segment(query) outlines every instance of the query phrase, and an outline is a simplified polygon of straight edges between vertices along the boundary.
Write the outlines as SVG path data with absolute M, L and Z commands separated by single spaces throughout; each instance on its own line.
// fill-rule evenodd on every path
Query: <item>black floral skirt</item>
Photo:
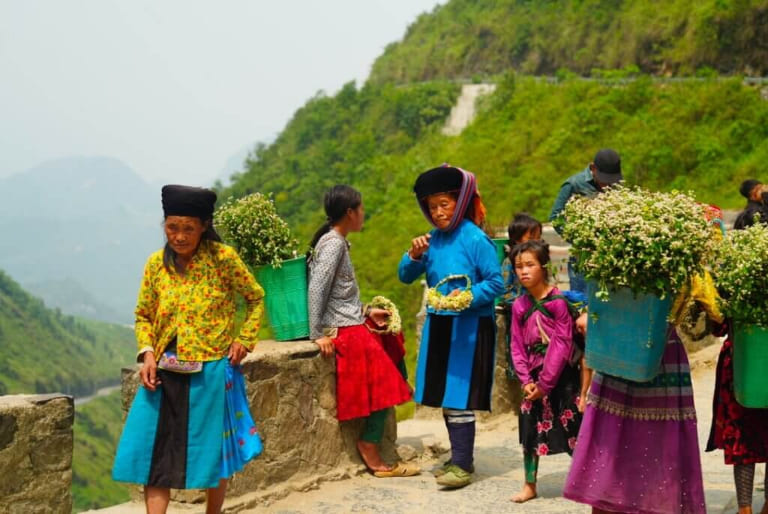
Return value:
M 520 441 L 526 453 L 541 456 L 566 452 L 571 455 L 575 446 L 582 417 L 578 410 L 577 404 L 580 393 L 580 374 L 578 368 L 567 365 L 561 374 L 556 386 L 549 394 L 536 401 L 522 400 L 519 421 L 519 433 Z M 532 372 L 532 379 L 536 381 L 542 368 L 538 368 Z

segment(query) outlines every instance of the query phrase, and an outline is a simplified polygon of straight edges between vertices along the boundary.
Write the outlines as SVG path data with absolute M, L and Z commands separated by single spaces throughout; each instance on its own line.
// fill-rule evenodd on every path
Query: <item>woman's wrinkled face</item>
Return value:
M 165 218 L 164 229 L 167 240 L 172 249 L 180 256 L 188 258 L 194 255 L 201 240 L 202 236 L 206 229 L 206 225 L 200 218 L 191 216 L 169 216 Z
M 433 222 L 438 229 L 444 229 L 448 227 L 453 217 L 457 202 L 455 198 L 451 195 L 446 193 L 441 193 L 427 197 L 427 203 L 430 215 Z
M 524 287 L 529 288 L 545 281 L 546 276 L 544 269 L 533 252 L 527 251 L 516 256 L 515 261 L 515 272 L 520 282 Z

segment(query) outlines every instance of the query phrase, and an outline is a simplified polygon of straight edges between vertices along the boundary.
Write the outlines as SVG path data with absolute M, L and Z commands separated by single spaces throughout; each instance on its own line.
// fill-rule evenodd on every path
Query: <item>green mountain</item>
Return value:
M 135 347 L 133 332 L 130 328 L 77 318 L 46 308 L 42 301 L 30 295 L 0 270 L 0 394 L 62 392 L 78 396 L 90 394 L 98 387 L 119 382 L 120 368 L 133 362 Z
M 713 70 L 725 74 L 765 75 L 768 70 L 768 0 L 669 0 L 665 1 L 611 0 L 453 0 L 420 17 L 409 28 L 402 41 L 390 44 L 371 69 L 370 82 L 378 84 L 401 83 L 439 79 L 494 75 L 513 69 L 527 74 L 550 75 L 563 68 L 584 75 L 592 74 L 594 69 L 638 68 L 641 72 L 663 75 L 688 75 Z
M 703 201 L 737 209 L 744 202 L 737 193 L 740 180 L 762 173 L 768 156 L 768 106 L 759 88 L 744 84 L 740 78 L 703 77 L 685 80 L 661 80 L 637 73 L 636 68 L 602 73 L 603 80 L 585 80 L 562 70 L 554 80 L 518 74 L 505 46 L 491 47 L 469 59 L 441 59 L 438 54 L 454 44 L 474 41 L 482 27 L 518 23 L 518 10 L 553 38 L 562 37 L 558 44 L 533 30 L 529 40 L 549 49 L 570 48 L 573 43 L 557 16 L 581 26 L 625 20 L 613 32 L 633 21 L 638 31 L 669 22 L 670 12 L 692 12 L 677 17 L 695 25 L 707 9 L 720 9 L 757 19 L 762 12 L 757 2 L 689 2 L 530 2 L 453 0 L 420 18 L 408 31 L 403 42 L 389 47 L 374 67 L 370 80 L 360 88 L 350 82 L 333 96 L 318 94 L 299 109 L 273 144 L 257 146 L 221 197 L 240 196 L 257 191 L 274 193 L 278 209 L 305 243 L 323 220 L 322 193 L 334 183 L 349 183 L 362 190 L 367 214 L 365 231 L 351 236 L 353 258 L 364 297 L 382 293 L 400 304 L 410 339 L 421 292 L 418 286 L 404 286 L 397 281 L 397 264 L 413 237 L 428 230 L 410 189 L 418 173 L 447 161 L 476 173 L 492 227 L 504 227 L 515 212 L 525 210 L 545 220 L 563 179 L 585 167 L 599 147 L 614 147 L 621 153 L 627 181 L 656 189 L 692 190 Z M 476 120 L 458 136 L 443 136 L 441 129 L 461 89 L 456 82 L 469 72 L 453 65 L 458 60 L 495 75 L 496 91 L 478 102 Z M 383 68 L 402 70 L 420 61 L 419 45 L 435 44 L 428 60 L 434 70 L 423 73 L 383 73 Z M 621 41 L 599 39 L 599 51 L 579 43 L 594 60 L 620 50 Z M 669 45 L 650 44 L 647 63 L 669 62 Z M 730 45 L 732 62 L 752 62 L 749 52 Z M 584 67 L 634 64 L 641 61 L 594 61 Z M 525 68 L 529 71 L 545 72 L 565 66 L 558 60 L 549 68 Z M 671 32 L 667 39 L 683 45 L 682 35 Z M 690 69 L 719 66 L 711 59 Z M 667 70 L 684 71 L 682 67 L 665 65 Z M 451 17 L 447 29 L 440 21 Z M 421 81 L 441 76 L 448 80 Z M 718 39 L 712 48 L 726 43 Z

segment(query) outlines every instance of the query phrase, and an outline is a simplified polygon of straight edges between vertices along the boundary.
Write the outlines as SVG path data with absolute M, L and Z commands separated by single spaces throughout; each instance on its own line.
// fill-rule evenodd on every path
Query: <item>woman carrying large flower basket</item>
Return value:
M 755 464 L 768 462 L 768 403 L 766 403 L 765 363 L 768 358 L 768 338 L 764 328 L 768 326 L 768 225 L 756 224 L 746 229 L 733 232 L 719 246 L 713 270 L 717 287 L 725 299 L 723 309 L 728 321 L 715 328 L 717 334 L 727 336 L 722 346 L 717 365 L 712 424 L 706 451 L 724 449 L 724 463 L 732 465 L 740 514 L 751 514 Z M 768 499 L 760 512 L 768 514 Z M 768 474 L 766 474 L 766 492 L 768 496 Z
M 350 186 L 336 185 L 325 194 L 324 203 L 327 220 L 316 233 L 310 246 L 309 275 L 309 304 L 310 336 L 318 345 L 324 356 L 336 355 L 337 386 L 337 420 L 343 421 L 359 418 L 365 418 L 364 430 L 357 444 L 358 451 L 369 470 L 377 477 L 411 476 L 420 473 L 419 468 L 401 463 L 389 467 L 381 458 L 378 447 L 383 435 L 389 408 L 409 400 L 411 395 L 408 385 L 383 345 L 386 341 L 379 338 L 370 329 L 391 324 L 391 312 L 382 308 L 364 308 L 349 253 L 348 233 L 361 231 L 364 219 L 364 211 L 361 194 Z M 389 354 L 398 353 L 390 348 L 394 345 L 388 345 Z M 402 359 L 402 353 L 394 356 Z
M 564 232 L 571 242 L 581 270 L 592 283 L 585 358 L 595 372 L 564 492 L 564 497 L 593 506 L 593 512 L 672 513 L 706 513 L 690 372 L 686 353 L 673 324 L 667 324 L 672 296 L 682 291 L 694 275 L 703 272 L 703 265 L 712 245 L 712 231 L 705 216 L 705 208 L 688 196 L 677 193 L 657 193 L 620 187 L 606 192 L 593 200 L 575 199 L 566 206 Z
M 451 445 L 451 460 L 436 473 L 438 484 L 450 488 L 463 487 L 471 482 L 475 432 L 475 410 L 490 410 L 495 348 L 494 300 L 503 290 L 502 277 L 494 243 L 480 227 L 485 217 L 485 210 L 477 190 L 475 175 L 459 168 L 444 165 L 421 174 L 416 180 L 414 191 L 423 214 L 435 229 L 425 235 L 415 238 L 399 264 L 399 279 L 405 283 L 411 283 L 424 273 L 429 286 L 427 316 L 423 329 L 417 365 L 415 402 L 432 407 L 442 407 Z

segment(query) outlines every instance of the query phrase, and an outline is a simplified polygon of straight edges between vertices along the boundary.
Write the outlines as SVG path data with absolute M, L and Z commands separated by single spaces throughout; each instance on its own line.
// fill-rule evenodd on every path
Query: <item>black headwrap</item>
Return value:
M 211 190 L 203 188 L 179 185 L 167 185 L 162 188 L 162 205 L 165 216 L 192 216 L 197 217 L 204 221 L 210 220 L 213 217 L 214 207 L 217 197 L 216 193 Z

